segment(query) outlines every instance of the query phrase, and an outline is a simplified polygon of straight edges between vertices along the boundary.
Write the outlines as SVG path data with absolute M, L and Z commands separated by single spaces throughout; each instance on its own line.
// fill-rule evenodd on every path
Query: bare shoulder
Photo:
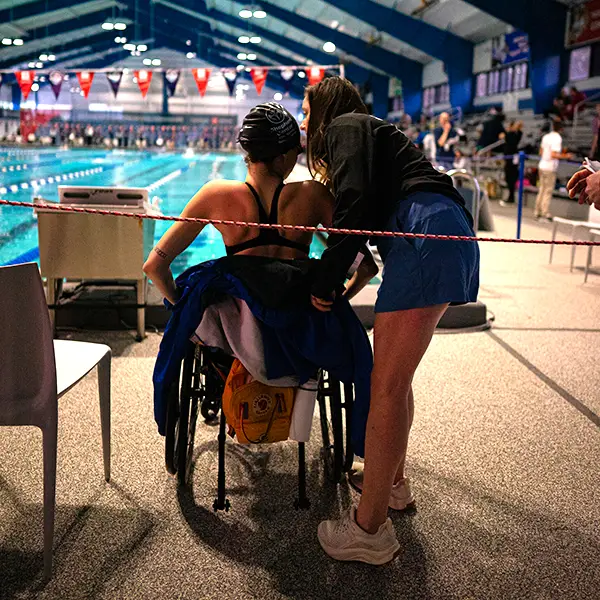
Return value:
M 321 183 L 315 180 L 307 180 L 305 181 L 292 183 L 287 185 L 294 186 L 294 190 L 305 195 L 309 195 L 313 197 L 320 197 L 325 198 L 331 195 L 327 187 Z
M 205 214 L 213 208 L 218 207 L 220 203 L 217 201 L 221 198 L 231 198 L 232 195 L 243 191 L 245 188 L 243 182 L 228 180 L 214 180 L 208 182 L 199 189 L 189 202 L 186 208 L 186 213 L 194 214 L 200 217 L 200 213 Z

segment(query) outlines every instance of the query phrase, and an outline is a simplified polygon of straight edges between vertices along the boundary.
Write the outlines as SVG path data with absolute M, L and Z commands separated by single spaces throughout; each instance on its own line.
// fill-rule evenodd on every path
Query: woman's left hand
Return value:
M 311 295 L 311 302 L 313 306 L 318 310 L 322 312 L 329 312 L 332 310 L 333 300 L 325 300 Z

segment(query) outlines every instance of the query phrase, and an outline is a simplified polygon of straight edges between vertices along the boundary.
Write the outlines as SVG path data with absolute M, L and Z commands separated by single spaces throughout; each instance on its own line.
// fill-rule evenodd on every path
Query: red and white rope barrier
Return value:
M 198 223 L 205 225 L 225 225 L 269 229 L 302 231 L 311 233 L 318 232 L 331 234 L 358 235 L 372 237 L 399 237 L 411 239 L 434 239 L 444 241 L 490 242 L 525 244 L 577 246 L 600 246 L 600 241 L 523 239 L 430 234 L 369 230 L 355 229 L 357 230 L 328 227 L 317 227 L 298 225 L 268 224 L 231 220 L 168 216 L 151 214 L 130 213 L 120 211 L 78 207 L 49 203 L 40 203 L 0 200 L 0 206 L 4 205 L 36 209 L 41 208 L 58 212 L 96 214 L 107 216 L 116 216 L 141 220 L 148 219 L 162 221 Z

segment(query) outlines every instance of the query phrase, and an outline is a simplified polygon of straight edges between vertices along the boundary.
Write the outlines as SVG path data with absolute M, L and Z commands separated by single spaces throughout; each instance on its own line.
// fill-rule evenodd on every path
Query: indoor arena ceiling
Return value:
M 257 55 L 253 64 L 297 64 L 348 61 L 368 70 L 393 75 L 388 65 L 397 59 L 423 64 L 440 57 L 439 39 L 445 44 L 476 43 L 503 33 L 519 22 L 509 23 L 500 19 L 494 5 L 513 5 L 516 12 L 523 3 L 516 0 L 503 0 L 499 4 L 485 0 L 351 0 L 273 0 L 248 2 L 225 0 L 0 0 L 0 68 L 25 67 L 33 62 L 38 66 L 40 54 L 53 55 L 56 65 L 77 63 L 83 67 L 100 68 L 118 63 L 131 55 L 131 47 L 123 49 L 122 37 L 139 45 L 143 41 L 150 49 L 167 48 L 196 59 L 219 66 L 229 66 L 240 52 Z M 252 15 L 261 10 L 267 14 L 262 18 L 242 18 L 239 12 L 245 9 Z M 125 29 L 102 29 L 106 22 L 125 25 Z M 245 35 L 261 42 L 243 44 L 238 40 Z M 415 24 L 426 29 L 423 35 L 416 36 L 413 30 Z M 556 0 L 524 0 L 551 3 L 556 5 Z M 403 19 L 398 21 L 388 19 L 395 14 Z

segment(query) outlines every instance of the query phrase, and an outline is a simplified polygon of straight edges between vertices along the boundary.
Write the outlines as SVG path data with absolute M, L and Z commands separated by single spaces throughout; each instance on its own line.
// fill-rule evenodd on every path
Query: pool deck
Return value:
M 495 318 L 491 332 L 436 334 L 415 380 L 416 415 L 407 464 L 417 502 L 416 512 L 390 514 L 402 545 L 400 559 L 384 567 L 335 563 L 324 555 L 316 539 L 316 527 L 323 518 L 335 517 L 358 498 L 345 483 L 337 488 L 324 482 L 317 423 L 308 450 L 310 511 L 295 512 L 296 457 L 293 443 L 249 449 L 229 442 L 227 458 L 231 513 L 212 513 L 216 485 L 216 430 L 201 423 L 198 427 L 193 490 L 180 490 L 164 468 L 164 447 L 152 419 L 152 370 L 161 336 L 151 332 L 143 343 L 136 343 L 132 331 L 62 333 L 63 337 L 109 343 L 113 350 L 113 481 L 106 485 L 103 481 L 96 377 L 94 373 L 61 399 L 60 408 L 54 579 L 44 587 L 41 582 L 42 512 L 41 434 L 33 428 L 0 428 L 0 598 L 169 600 L 324 599 L 598 600 L 600 585 L 600 399 L 600 273 L 593 274 L 585 286 L 581 269 L 569 273 L 569 248 L 557 248 L 553 265 L 548 265 L 548 247 L 482 243 L 482 298 Z M 496 235 L 514 235 L 514 215 L 496 206 Z M 549 238 L 549 226 L 525 217 L 523 236 Z M 579 249 L 577 265 L 583 264 L 585 250 Z

